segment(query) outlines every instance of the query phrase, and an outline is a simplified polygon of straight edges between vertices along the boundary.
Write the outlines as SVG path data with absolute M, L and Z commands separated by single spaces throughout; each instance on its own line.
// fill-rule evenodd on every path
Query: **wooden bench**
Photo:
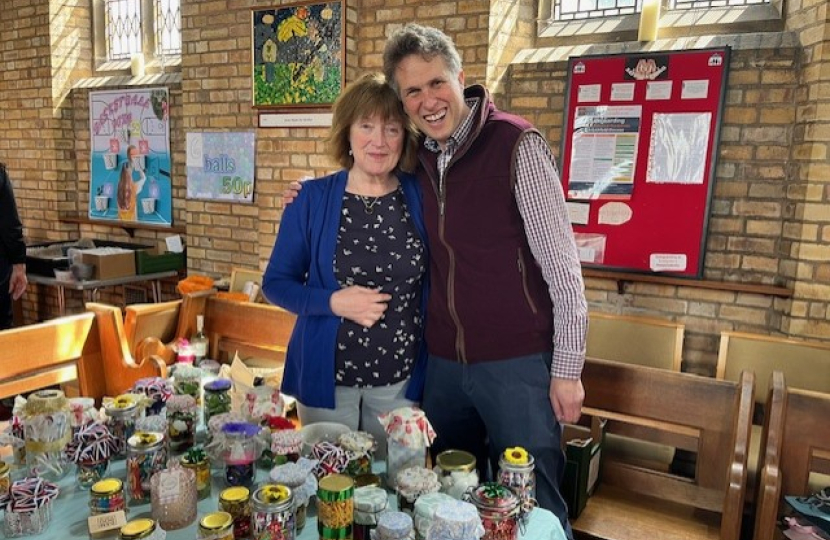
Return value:
M 683 341 L 685 329 L 684 324 L 661 319 L 637 316 L 619 315 L 597 312 L 589 312 L 589 323 L 586 346 L 586 356 L 593 358 L 599 358 L 666 369 L 677 372 L 681 371 Z
M 830 416 L 830 394 L 791 388 L 783 383 L 786 376 L 779 372 L 775 372 L 767 400 L 768 409 L 764 422 L 764 443 L 759 474 L 755 518 L 754 540 L 768 540 L 784 538 L 776 524 L 782 512 L 783 499 L 785 495 L 801 496 L 813 493 L 827 485 L 827 477 L 830 473 L 830 430 L 826 429 L 827 420 Z
M 670 474 L 663 463 L 656 463 L 651 467 L 641 462 L 635 463 L 604 453 L 598 486 L 582 513 L 572 524 L 577 537 L 616 540 L 650 539 L 673 540 L 711 539 L 739 540 L 745 494 L 747 450 L 754 390 L 754 374 L 746 372 L 738 383 L 642 366 L 589 358 L 581 376 L 586 391 L 584 413 L 607 419 L 608 427 L 625 436 L 696 452 L 698 456 L 695 473 L 692 478 Z

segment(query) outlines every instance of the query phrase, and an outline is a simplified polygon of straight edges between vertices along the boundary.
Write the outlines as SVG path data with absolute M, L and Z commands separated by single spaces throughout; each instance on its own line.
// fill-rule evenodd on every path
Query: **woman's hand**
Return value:
M 334 314 L 350 320 L 367 328 L 371 328 L 383 315 L 387 307 L 387 302 L 391 299 L 391 295 L 372 289 L 360 286 L 350 286 L 333 293 L 330 300 L 330 306 Z

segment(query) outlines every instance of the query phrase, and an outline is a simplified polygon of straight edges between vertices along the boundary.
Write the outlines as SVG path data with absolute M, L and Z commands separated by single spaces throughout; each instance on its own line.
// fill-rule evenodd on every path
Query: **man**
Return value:
M 581 269 L 553 156 L 544 138 L 524 119 L 497 110 L 482 85 L 465 88 L 460 56 L 452 41 L 437 29 L 408 24 L 388 39 L 384 53 L 384 74 L 401 98 L 406 112 L 424 136 L 418 172 L 424 194 L 424 214 L 430 245 L 430 289 L 426 320 L 426 338 L 429 354 L 423 407 L 437 434 L 435 452 L 452 447 L 475 453 L 480 466 L 488 460 L 493 465 L 506 447 L 523 446 L 535 457 L 538 503 L 556 514 L 568 536 L 572 536 L 559 486 L 564 468 L 560 422 L 577 422 L 585 393 L 580 378 L 584 361 L 587 314 Z
M 23 229 L 18 213 L 11 183 L 4 164 L 0 162 L 0 330 L 11 328 L 13 323 L 12 301 L 20 298 L 27 288 L 26 269 L 25 265 L 26 247 L 23 237 Z

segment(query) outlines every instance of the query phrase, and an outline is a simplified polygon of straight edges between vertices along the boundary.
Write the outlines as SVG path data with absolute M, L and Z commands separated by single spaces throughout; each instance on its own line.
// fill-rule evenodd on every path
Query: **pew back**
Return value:
M 685 324 L 647 317 L 619 315 L 597 312 L 590 312 L 586 348 L 586 355 L 590 357 L 661 368 L 679 372 L 681 368 Z

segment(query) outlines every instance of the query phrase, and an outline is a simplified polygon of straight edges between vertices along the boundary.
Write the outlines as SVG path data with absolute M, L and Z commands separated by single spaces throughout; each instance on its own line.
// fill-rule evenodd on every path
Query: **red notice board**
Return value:
M 702 277 L 707 226 L 730 53 L 729 47 L 701 50 L 574 57 L 569 59 L 565 126 L 562 144 L 562 180 L 583 266 L 686 277 Z

